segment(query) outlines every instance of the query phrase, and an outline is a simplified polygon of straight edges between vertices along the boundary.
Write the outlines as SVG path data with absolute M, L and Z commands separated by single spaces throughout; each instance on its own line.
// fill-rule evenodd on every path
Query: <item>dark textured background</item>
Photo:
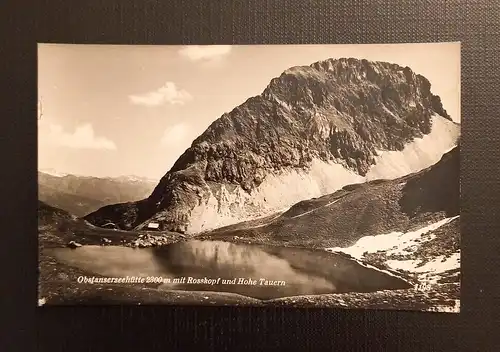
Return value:
M 4 85 L 0 99 L 2 167 L 0 187 L 2 232 L 1 259 L 6 261 L 1 278 L 2 308 L 1 351 L 33 351 L 119 350 L 136 346 L 138 351 L 147 351 L 160 346 L 187 350 L 196 345 L 212 351 L 250 350 L 259 351 L 265 347 L 282 350 L 393 351 L 499 351 L 500 315 L 499 251 L 500 247 L 499 192 L 499 128 L 500 5 L 498 1 L 442 1 L 374 0 L 370 1 L 254 0 L 227 1 L 89 0 L 16 1 L 2 0 L 0 28 L 8 47 L 0 50 L 0 66 Z M 164 307 L 80 307 L 36 308 L 36 196 L 36 42 L 148 44 L 168 44 L 330 43 L 429 42 L 430 41 L 462 41 L 462 248 L 462 314 L 446 314 L 407 312 L 279 309 Z

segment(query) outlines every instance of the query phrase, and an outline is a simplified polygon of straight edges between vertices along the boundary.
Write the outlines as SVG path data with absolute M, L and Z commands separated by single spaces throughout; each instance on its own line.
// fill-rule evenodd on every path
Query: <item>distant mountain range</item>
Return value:
M 179 158 L 150 195 L 138 201 L 124 201 L 102 207 L 84 218 L 98 227 L 111 221 L 123 229 L 144 229 L 150 221 L 160 222 L 165 229 L 190 234 L 194 234 L 273 214 L 289 208 L 302 201 L 331 194 L 349 184 L 368 182 L 379 179 L 393 179 L 425 169 L 440 160 L 441 156 L 455 146 L 460 133 L 460 125 L 453 121 L 442 106 L 440 98 L 432 93 L 430 81 L 408 68 L 385 62 L 351 59 L 331 59 L 285 70 L 279 77 L 273 79 L 260 95 L 253 97 L 215 121 Z M 365 216 L 356 231 L 375 226 L 384 226 L 385 221 L 393 221 L 385 215 L 388 205 L 381 203 L 372 211 L 353 200 L 350 207 L 356 216 Z M 290 230 L 291 238 L 298 229 Z M 352 197 L 363 194 L 355 191 Z M 303 221 L 298 218 L 291 223 Z
M 51 206 L 65 210 L 77 216 L 82 217 L 106 205 L 121 202 L 134 201 L 142 199 L 149 196 L 154 188 L 157 182 L 149 179 L 133 176 L 123 176 L 111 178 L 100 178 L 96 177 L 61 174 L 51 171 L 50 173 L 38 171 L 39 199 Z

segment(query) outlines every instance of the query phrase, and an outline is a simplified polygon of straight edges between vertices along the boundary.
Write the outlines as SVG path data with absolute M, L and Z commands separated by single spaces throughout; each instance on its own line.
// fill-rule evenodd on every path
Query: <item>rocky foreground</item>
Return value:
M 323 307 L 352 309 L 361 308 L 432 311 L 447 312 L 459 312 L 459 276 L 448 273 L 447 280 L 445 275 L 440 282 L 436 281 L 419 282 L 419 277 L 409 272 L 400 271 L 399 275 L 407 280 L 415 283 L 415 288 L 403 290 L 389 290 L 370 293 L 349 293 L 286 297 L 264 301 L 232 293 L 218 292 L 159 290 L 159 284 L 100 284 L 76 283 L 78 276 L 99 276 L 61 263 L 45 251 L 43 243 L 40 248 L 40 262 L 39 305 L 107 304 L 131 304 L 142 305 L 155 304 L 170 305 L 185 304 L 189 305 L 262 306 Z M 135 247 L 156 245 L 150 242 L 153 236 L 143 236 L 140 238 L 123 240 L 123 245 Z M 381 262 L 387 259 L 387 254 L 380 254 L 365 258 L 374 266 L 382 270 L 387 269 Z M 48 244 L 50 248 L 67 246 L 66 242 Z M 180 237 L 168 239 L 172 242 L 186 240 Z M 100 245 L 117 245 L 104 240 Z M 233 241 L 242 243 L 238 238 Z
M 57 263 L 53 258 L 42 256 L 40 263 L 39 305 L 110 304 L 124 304 L 147 305 L 151 304 L 172 305 L 184 304 L 189 305 L 242 306 L 271 306 L 331 308 L 360 309 L 368 308 L 373 309 L 412 310 L 444 312 L 459 312 L 459 284 L 453 283 L 403 290 L 390 290 L 367 293 L 324 294 L 320 295 L 286 297 L 264 301 L 231 293 L 219 292 L 187 291 L 170 291 L 158 290 L 155 285 L 138 284 L 130 285 L 106 284 L 76 284 L 77 276 L 99 276 Z

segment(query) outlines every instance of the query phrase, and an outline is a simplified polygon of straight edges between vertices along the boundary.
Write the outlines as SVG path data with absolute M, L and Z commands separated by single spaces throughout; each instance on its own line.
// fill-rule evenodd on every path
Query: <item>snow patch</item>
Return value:
M 446 258 L 445 256 L 439 256 L 428 262 L 420 266 L 421 262 L 420 260 L 408 260 L 404 261 L 394 260 L 390 260 L 385 263 L 391 268 L 409 271 L 416 273 L 426 273 L 437 274 L 456 269 L 460 268 L 460 253 L 453 253 L 450 257 Z
M 352 246 L 347 248 L 334 247 L 325 249 L 330 252 L 338 252 L 347 254 L 361 262 L 366 253 L 375 253 L 382 250 L 387 255 L 413 253 L 424 243 L 434 239 L 436 235 L 422 236 L 432 231 L 460 217 L 456 216 L 438 221 L 415 231 L 405 232 L 407 233 L 396 232 L 374 236 L 367 236 L 362 238 Z M 460 268 L 460 250 L 450 256 L 440 255 L 425 263 L 421 259 L 411 260 L 389 260 L 385 261 L 385 265 L 391 270 L 396 271 L 406 271 L 416 274 L 420 283 L 426 285 L 433 285 L 438 283 L 445 273 Z M 437 307 L 440 309 L 451 309 L 448 307 Z
M 421 138 L 416 138 L 411 142 L 406 145 L 402 151 L 381 151 L 377 150 L 376 164 L 368 171 L 366 178 L 367 181 L 384 178 L 389 178 L 394 179 L 412 173 L 420 171 L 438 162 L 442 156 L 444 151 L 449 151 L 455 147 L 460 133 L 460 128 L 457 124 L 438 115 L 432 116 L 432 125 L 431 132 Z
M 358 240 L 353 246 L 345 248 L 339 247 L 327 248 L 328 251 L 337 252 L 342 252 L 350 255 L 356 258 L 361 258 L 365 252 L 372 253 L 379 251 L 387 251 L 387 255 L 399 253 L 414 246 L 418 245 L 426 241 L 432 240 L 435 236 L 430 236 L 424 240 L 422 237 L 423 234 L 433 231 L 459 217 L 460 216 L 455 216 L 438 221 L 415 231 L 405 232 L 394 232 L 372 236 L 365 236 Z
M 392 268 L 397 270 L 412 271 L 415 269 L 420 261 L 416 260 L 390 260 L 385 263 Z

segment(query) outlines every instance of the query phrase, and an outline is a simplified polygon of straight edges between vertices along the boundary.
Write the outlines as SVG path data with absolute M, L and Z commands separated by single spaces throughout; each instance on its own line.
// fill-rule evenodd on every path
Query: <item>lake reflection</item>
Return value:
M 343 292 L 368 292 L 386 289 L 395 289 L 411 287 L 405 281 L 376 270 L 365 267 L 355 261 L 325 251 L 305 249 L 231 243 L 219 241 L 203 241 L 191 240 L 157 248 L 138 249 L 113 246 L 84 246 L 75 250 L 67 249 L 57 249 L 55 254 L 58 259 L 67 264 L 101 275 L 114 277 L 137 276 L 159 276 L 171 278 L 187 277 L 184 282 L 163 284 L 158 288 L 169 290 L 216 291 L 235 293 L 261 299 L 267 299 L 288 296 Z M 189 277 L 197 279 L 220 279 L 217 285 L 187 283 Z M 254 285 L 232 284 L 230 280 L 242 281 L 240 279 L 253 280 Z M 266 286 L 266 282 L 274 281 L 274 285 Z M 222 280 L 227 280 L 225 285 Z

